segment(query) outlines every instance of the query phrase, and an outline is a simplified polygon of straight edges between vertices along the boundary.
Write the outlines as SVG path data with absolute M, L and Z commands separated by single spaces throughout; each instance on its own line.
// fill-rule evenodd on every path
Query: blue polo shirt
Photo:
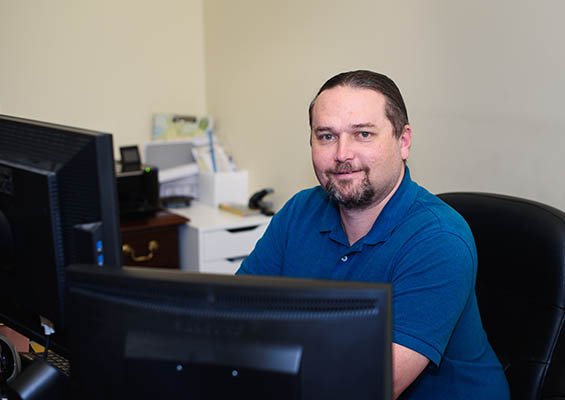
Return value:
M 474 289 L 477 269 L 477 255 L 471 231 L 462 217 L 439 199 L 411 180 L 407 167 L 404 179 L 379 216 L 368 234 L 351 246 L 342 227 L 338 209 L 329 199 L 325 191 L 319 186 L 298 193 L 274 216 L 269 226 L 251 254 L 244 261 L 237 274 L 247 274 L 359 281 L 388 282 L 393 284 L 393 341 L 426 356 L 432 362 L 403 394 L 400 399 L 509 399 L 508 386 L 499 362 L 488 341 L 481 322 Z

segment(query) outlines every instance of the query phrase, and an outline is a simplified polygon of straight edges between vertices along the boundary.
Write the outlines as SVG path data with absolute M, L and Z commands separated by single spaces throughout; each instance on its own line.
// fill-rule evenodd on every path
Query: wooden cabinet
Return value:
M 179 254 L 179 227 L 189 221 L 187 218 L 162 210 L 153 215 L 135 219 L 129 219 L 121 221 L 120 227 L 122 242 L 122 264 L 125 266 L 137 266 L 167 268 L 180 268 Z

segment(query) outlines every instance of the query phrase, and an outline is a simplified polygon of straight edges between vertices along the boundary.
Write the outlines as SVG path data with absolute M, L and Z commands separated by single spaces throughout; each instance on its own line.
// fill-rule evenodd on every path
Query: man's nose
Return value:
M 348 135 L 341 135 L 338 139 L 336 149 L 335 160 L 339 162 L 344 162 L 353 159 L 353 145 L 350 141 Z

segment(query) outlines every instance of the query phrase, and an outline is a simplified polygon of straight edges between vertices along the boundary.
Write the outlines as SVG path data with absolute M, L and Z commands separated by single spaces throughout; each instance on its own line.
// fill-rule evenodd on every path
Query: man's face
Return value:
M 353 209 L 358 208 L 362 209 L 378 204 L 389 195 L 403 177 L 404 165 L 403 161 L 408 158 L 411 140 L 411 129 L 406 125 L 400 138 L 394 136 L 392 123 L 387 118 L 385 112 L 386 99 L 384 95 L 371 89 L 338 86 L 322 92 L 315 101 L 312 113 L 312 126 L 311 137 L 313 166 L 319 182 L 334 199 L 347 208 Z

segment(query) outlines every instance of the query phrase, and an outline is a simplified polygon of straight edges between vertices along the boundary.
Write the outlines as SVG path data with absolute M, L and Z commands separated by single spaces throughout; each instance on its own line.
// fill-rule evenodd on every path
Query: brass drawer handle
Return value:
M 158 242 L 152 239 L 148 244 L 148 248 L 149 252 L 147 255 L 141 256 L 135 256 L 135 252 L 133 248 L 128 244 L 124 244 L 122 247 L 123 254 L 130 257 L 131 260 L 135 262 L 146 262 L 154 258 L 157 251 L 159 247 Z

